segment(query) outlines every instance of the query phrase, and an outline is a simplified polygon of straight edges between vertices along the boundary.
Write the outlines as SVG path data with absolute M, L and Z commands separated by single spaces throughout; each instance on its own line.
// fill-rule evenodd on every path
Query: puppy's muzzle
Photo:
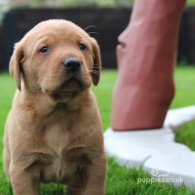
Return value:
M 81 67 L 81 62 L 78 58 L 74 57 L 70 57 L 66 59 L 63 61 L 63 62 L 65 70 L 65 71 L 72 72 L 72 73 L 80 71 Z

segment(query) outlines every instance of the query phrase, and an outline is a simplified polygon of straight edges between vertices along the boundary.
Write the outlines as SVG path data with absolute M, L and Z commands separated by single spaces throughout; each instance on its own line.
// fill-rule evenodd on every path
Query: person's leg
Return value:
M 117 48 L 118 65 L 119 67 L 118 78 L 113 92 L 111 126 L 113 130 L 128 130 L 145 129 L 158 128 L 162 127 L 167 111 L 174 95 L 173 70 L 174 68 L 180 19 L 180 17 L 186 0 L 136 0 L 132 14 L 130 23 L 125 30 L 119 37 L 119 41 L 120 43 Z

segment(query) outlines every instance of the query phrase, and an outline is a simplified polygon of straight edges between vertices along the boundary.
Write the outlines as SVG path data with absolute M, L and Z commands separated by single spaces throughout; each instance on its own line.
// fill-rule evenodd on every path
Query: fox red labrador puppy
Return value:
M 12 185 L 13 189 L 15 195 L 39 195 L 40 182 L 54 182 L 66 184 L 68 193 L 75 195 L 103 195 L 106 170 L 106 161 L 103 143 L 103 137 L 100 116 L 97 108 L 95 96 L 90 89 L 91 84 L 97 85 L 99 81 L 101 66 L 100 50 L 97 42 L 78 26 L 69 21 L 63 20 L 49 20 L 40 23 L 27 33 L 15 46 L 13 54 L 10 61 L 10 71 L 17 84 L 18 89 L 15 94 L 12 107 L 6 122 L 4 140 L 4 170 Z

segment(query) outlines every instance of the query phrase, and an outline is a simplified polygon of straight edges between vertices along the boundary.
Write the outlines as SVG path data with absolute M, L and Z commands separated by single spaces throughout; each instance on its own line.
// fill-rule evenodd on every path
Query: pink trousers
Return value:
M 119 37 L 120 44 L 117 47 L 118 71 L 118 78 L 113 92 L 111 118 L 111 127 L 115 130 L 133 130 L 157 128 L 162 127 L 166 114 L 174 95 L 174 88 L 173 75 L 178 37 L 178 32 L 181 14 L 186 0 L 136 0 L 134 6 L 129 25 L 126 28 Z

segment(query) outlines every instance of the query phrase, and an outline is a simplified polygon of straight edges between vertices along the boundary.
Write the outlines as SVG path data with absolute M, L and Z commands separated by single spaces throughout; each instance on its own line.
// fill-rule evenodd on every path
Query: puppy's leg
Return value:
M 9 144 L 8 135 L 7 131 L 8 133 L 7 127 L 5 127 L 4 140 L 3 138 L 4 142 L 3 157 L 3 165 L 4 171 L 9 181 L 9 174 L 10 158 L 10 151 Z
M 86 187 L 86 180 L 87 174 L 86 176 L 87 172 L 85 167 L 84 169 L 78 170 L 74 179 L 68 186 L 67 191 L 68 191 L 68 195 L 82 195 Z
M 76 177 L 73 183 L 70 184 L 68 188 L 68 194 L 71 195 L 104 195 L 105 187 L 106 167 L 106 159 L 105 155 L 102 155 L 102 157 L 97 159 L 93 159 L 93 162 L 88 165 L 87 168 L 80 171 L 79 172 Z
M 24 170 L 24 168 L 20 166 L 15 164 L 16 165 L 11 164 L 10 167 L 10 178 L 14 194 L 15 195 L 38 195 L 39 193 L 39 184 L 40 186 L 38 174 L 36 174 L 35 170 L 31 169 L 33 170 L 31 172 Z
M 6 149 L 8 148 L 4 148 L 3 153 L 3 165 L 4 171 L 8 180 L 10 180 L 9 173 L 10 158 L 9 151 Z
M 3 154 L 3 165 L 4 171 L 8 180 L 10 180 L 9 171 L 10 161 L 10 157 L 9 152 L 6 147 L 5 149 L 4 147 Z
M 89 165 L 88 169 L 86 185 L 86 188 L 83 194 L 81 195 L 104 195 L 105 191 L 105 186 L 106 168 L 106 158 L 104 153 L 101 157 L 97 159 L 93 159 L 93 161 L 91 165 Z

